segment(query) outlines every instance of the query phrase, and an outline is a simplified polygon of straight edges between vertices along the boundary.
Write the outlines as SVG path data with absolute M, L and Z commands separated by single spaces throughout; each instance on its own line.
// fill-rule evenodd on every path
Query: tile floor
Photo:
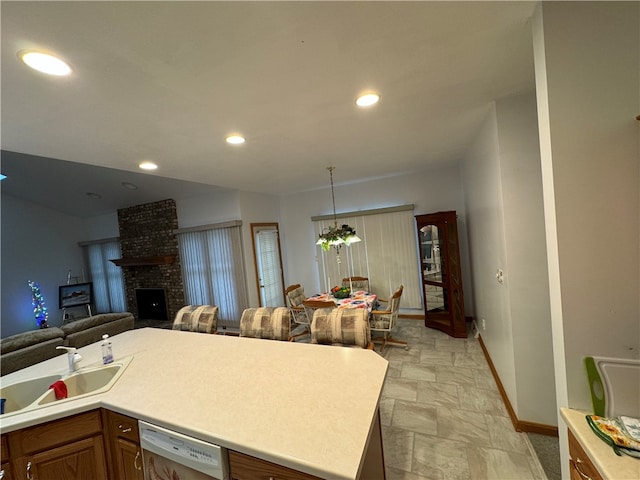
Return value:
M 381 401 L 381 419 L 387 480 L 480 480 L 519 480 L 547 478 L 526 435 L 514 430 L 478 341 L 471 336 L 466 339 L 454 339 L 436 330 L 425 328 L 421 321 L 400 319 L 394 337 L 408 341 L 410 346 L 408 351 L 401 347 L 388 346 L 383 355 L 389 362 L 389 369 Z

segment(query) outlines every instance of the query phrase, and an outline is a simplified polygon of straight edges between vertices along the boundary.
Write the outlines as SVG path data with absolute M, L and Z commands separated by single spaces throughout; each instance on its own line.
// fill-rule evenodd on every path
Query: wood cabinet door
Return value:
M 0 458 L 2 462 L 0 466 L 0 472 L 2 472 L 2 476 L 0 478 L 3 480 L 15 479 L 16 478 L 13 472 L 11 464 L 9 461 L 11 457 L 9 451 L 7 437 L 6 435 L 0 435 Z
M 81 440 L 28 456 L 22 457 L 18 460 L 19 470 L 25 472 L 25 478 L 36 480 L 56 479 L 73 480 L 107 480 L 103 437 L 99 435 Z
M 425 326 L 438 329 L 456 338 L 467 338 L 464 304 L 457 225 L 457 216 L 455 210 L 415 216 L 420 249 L 425 317 Z
M 121 480 L 143 480 L 143 474 L 141 452 L 139 444 L 118 437 L 115 441 L 113 456 L 114 454 L 113 462 L 114 462 L 118 477 L 117 478 Z
M 116 480 L 143 480 L 142 455 L 140 447 L 138 423 L 135 418 L 105 409 L 104 412 L 105 423 L 107 426 L 107 441 L 109 445 L 111 470 Z
M 570 464 L 570 476 L 571 480 L 583 480 L 587 479 L 594 480 L 604 480 L 593 464 L 588 456 L 571 431 L 568 431 Z
M 12 465 L 8 462 L 3 462 L 0 467 L 0 471 L 3 473 L 2 480 L 14 480 L 17 478 L 14 473 L 12 467 Z M 5 457 L 3 457 L 4 461 Z
M 307 474 L 260 459 L 233 451 L 229 451 L 229 462 L 232 480 L 269 480 L 273 479 L 284 480 L 320 480 L 319 477 Z

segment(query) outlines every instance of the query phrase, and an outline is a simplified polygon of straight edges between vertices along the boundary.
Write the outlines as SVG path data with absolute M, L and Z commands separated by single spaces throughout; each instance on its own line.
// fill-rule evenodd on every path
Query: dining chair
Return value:
M 296 334 L 295 337 L 310 333 L 310 320 L 307 316 L 304 308 L 303 303 L 306 298 L 303 287 L 299 284 L 293 284 L 285 289 L 285 296 L 288 302 L 291 315 L 291 320 L 294 325 L 292 325 L 292 332 L 296 325 L 304 325 L 305 329 L 300 333 Z
M 334 309 L 318 309 L 314 312 L 311 328 L 311 343 L 315 344 L 358 347 L 373 350 L 375 346 L 371 340 L 371 333 L 368 318 L 368 313 L 367 309 L 347 308 Z
M 291 323 L 290 316 L 290 310 L 286 307 L 261 307 L 259 308 L 249 308 L 244 310 L 240 322 L 240 337 L 287 341 L 291 340 L 290 333 L 290 327 Z
M 319 309 L 334 309 L 338 306 L 334 301 L 330 300 L 317 300 L 307 299 L 303 301 L 303 306 L 308 322 L 309 331 L 311 332 L 311 322 L 313 318 L 315 311 Z
M 188 305 L 181 308 L 177 313 L 172 326 L 173 330 L 189 331 L 193 332 L 217 334 L 218 312 L 218 307 L 209 305 Z
M 373 338 L 373 342 L 382 342 L 380 353 L 382 354 L 387 345 L 404 346 L 405 350 L 408 350 L 408 344 L 404 341 L 394 339 L 391 335 L 391 333 L 397 321 L 401 297 L 403 292 L 403 285 L 401 285 L 392 295 L 388 300 L 382 299 L 378 299 L 380 302 L 387 303 L 387 310 L 372 310 L 370 317 L 370 328 L 372 332 L 382 332 L 382 339 Z
M 369 280 L 367 277 L 355 276 L 350 277 L 342 278 L 342 286 L 351 288 L 354 291 L 361 291 L 370 292 Z

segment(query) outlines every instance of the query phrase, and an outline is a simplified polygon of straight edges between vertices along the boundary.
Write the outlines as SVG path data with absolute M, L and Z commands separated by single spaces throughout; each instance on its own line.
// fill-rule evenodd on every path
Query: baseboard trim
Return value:
M 536 423 L 534 422 L 522 421 L 518 421 L 518 426 L 517 430 L 523 432 L 540 434 L 542 435 L 558 437 L 559 435 L 557 426 Z
M 551 425 L 541 424 L 533 422 L 519 420 L 513 408 L 504 388 L 502 383 L 484 343 L 481 335 L 478 335 L 478 339 L 482 350 L 498 388 L 500 394 L 514 428 L 518 432 L 535 433 L 545 435 L 558 437 L 558 427 Z

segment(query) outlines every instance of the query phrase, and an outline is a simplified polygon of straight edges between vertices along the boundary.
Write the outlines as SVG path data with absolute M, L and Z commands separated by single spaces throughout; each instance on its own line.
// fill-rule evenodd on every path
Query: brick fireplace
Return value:
M 175 200 L 167 199 L 162 201 L 130 207 L 118 210 L 118 220 L 122 258 L 113 261 L 123 269 L 128 308 L 137 319 L 141 318 L 137 300 L 136 291 L 142 289 L 155 289 L 164 291 L 168 319 L 173 319 L 179 309 L 185 305 L 184 288 L 179 259 L 177 238 L 174 232 L 178 227 L 177 213 Z M 143 316 L 148 316 L 148 311 L 143 307 Z

